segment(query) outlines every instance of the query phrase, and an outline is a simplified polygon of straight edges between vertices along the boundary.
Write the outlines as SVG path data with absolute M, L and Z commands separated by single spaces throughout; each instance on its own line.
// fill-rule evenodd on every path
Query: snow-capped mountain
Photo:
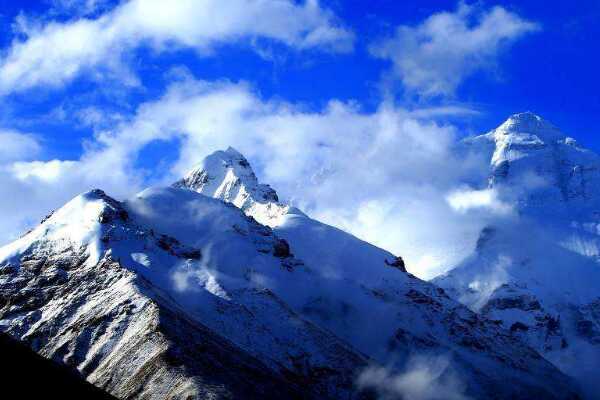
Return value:
M 600 260 L 600 156 L 582 147 L 573 139 L 565 136 L 555 127 L 532 113 L 515 114 L 493 131 L 464 141 L 462 150 L 485 154 L 491 162 L 488 182 L 482 184 L 497 192 L 500 198 L 513 205 L 516 217 L 488 226 L 482 231 L 474 253 L 449 273 L 432 281 L 447 290 L 450 295 L 486 317 L 498 321 L 516 337 L 521 337 L 566 373 L 579 379 L 591 398 L 598 398 L 597 378 L 600 365 Z
M 298 262 L 287 253 L 282 241 L 268 229 L 247 218 L 235 207 L 191 192 L 174 189 L 147 190 L 124 205 L 97 190 L 78 196 L 25 236 L 0 250 L 0 329 L 25 342 L 41 354 L 76 368 L 92 383 L 120 398 L 301 398 L 305 397 L 352 398 L 355 375 L 367 365 L 367 359 L 334 336 L 302 318 L 268 289 L 251 283 L 267 271 L 273 276 L 287 277 Z M 173 230 L 177 231 L 179 239 L 167 234 Z
M 249 214 L 280 210 L 270 220 L 275 229 L 260 224 L 233 205 L 189 190 L 183 181 L 174 188 L 152 188 L 121 204 L 98 189 L 78 196 L 18 240 L 0 249 L 0 330 L 24 342 L 40 354 L 76 369 L 90 382 L 121 398 L 352 398 L 364 396 L 355 383 L 366 369 L 381 364 L 395 374 L 413 354 L 443 355 L 452 360 L 452 372 L 464 382 L 464 392 L 475 397 L 520 398 L 575 398 L 577 391 L 570 379 L 508 332 L 449 298 L 443 291 L 406 273 L 399 258 L 334 228 L 324 225 L 277 201 L 275 191 L 258 183 L 247 161 L 232 149 L 217 154 L 203 164 L 212 166 L 200 180 L 212 183 L 210 195 L 230 201 L 241 198 L 238 204 Z M 218 176 L 228 183 L 224 185 L 210 179 Z
M 556 218 L 557 214 L 568 219 L 598 219 L 600 196 L 600 157 L 594 153 L 580 146 L 575 139 L 565 136 L 553 125 L 534 114 L 528 112 L 513 115 L 497 128 L 488 133 L 464 141 L 464 145 L 477 153 L 484 154 L 490 159 L 490 172 L 489 183 L 490 187 L 508 187 L 516 200 L 519 212 L 529 216 L 536 215 Z
M 217 151 L 204 159 L 199 165 L 194 168 L 181 180 L 175 183 L 174 187 L 191 189 L 197 192 L 235 205 L 263 225 L 272 226 L 280 225 L 282 216 L 293 214 L 303 214 L 296 208 L 280 203 L 276 191 L 266 184 L 260 184 L 252 168 L 243 155 L 230 146 L 226 151 Z
M 444 354 L 453 358 L 453 366 L 466 380 L 469 393 L 477 397 L 494 396 L 501 397 L 556 396 L 530 384 L 535 380 L 525 378 L 543 365 L 531 368 L 525 365 L 539 357 L 524 346 L 506 330 L 499 329 L 494 322 L 482 319 L 451 299 L 441 290 L 406 273 L 401 259 L 383 250 L 362 241 L 340 230 L 314 220 L 294 208 L 280 202 L 273 189 L 259 183 L 249 163 L 239 152 L 230 148 L 211 155 L 174 186 L 217 198 L 238 206 L 248 215 L 271 226 L 275 235 L 287 241 L 292 254 L 303 263 L 292 269 L 291 281 L 280 281 L 270 273 L 257 279 L 261 285 L 265 285 L 305 318 L 335 334 L 379 364 L 399 368 L 414 354 Z M 504 385 L 507 379 L 517 384 L 513 386 Z M 523 357 L 531 361 L 513 363 Z M 543 378 L 544 386 L 549 384 L 547 378 Z M 179 226 L 173 225 L 172 230 L 179 230 Z
M 147 189 L 128 201 L 118 202 L 98 189 L 79 196 L 43 220 L 39 226 L 0 250 L 0 330 L 25 343 L 40 354 L 76 369 L 90 382 L 120 398 L 358 398 L 370 395 L 359 386 L 369 384 L 364 374 L 374 368 L 386 368 L 389 374 L 403 373 L 409 360 L 418 357 L 445 357 L 451 367 L 435 370 L 432 378 L 461 383 L 457 395 L 478 398 L 578 398 L 574 382 L 508 330 L 493 321 L 481 317 L 451 298 L 441 289 L 407 273 L 400 258 L 334 228 L 321 223 L 278 201 L 275 190 L 259 184 L 247 160 L 233 149 L 215 153 L 174 187 Z M 261 218 L 273 227 L 256 222 Z

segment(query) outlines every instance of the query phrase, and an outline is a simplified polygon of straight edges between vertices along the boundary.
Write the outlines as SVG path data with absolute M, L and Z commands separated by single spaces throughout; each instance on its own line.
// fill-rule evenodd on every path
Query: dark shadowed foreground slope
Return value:
M 44 358 L 40 356 L 26 346 L 11 338 L 7 334 L 0 333 L 0 383 L 5 393 L 11 388 L 18 389 L 18 398 L 24 399 L 45 398 L 79 399 L 96 400 L 110 400 L 115 398 L 90 384 L 75 372 L 62 365 Z

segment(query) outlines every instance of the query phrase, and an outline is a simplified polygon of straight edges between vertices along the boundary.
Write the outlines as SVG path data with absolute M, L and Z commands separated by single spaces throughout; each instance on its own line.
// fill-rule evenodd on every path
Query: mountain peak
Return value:
M 237 150 L 231 146 L 228 146 L 226 150 L 224 152 L 233 156 L 238 157 L 242 157 L 243 159 L 243 155 Z
M 512 115 L 501 125 L 485 134 L 466 139 L 464 143 L 469 152 L 480 155 L 490 160 L 490 172 L 487 185 L 495 187 L 502 186 L 506 188 L 507 197 L 516 203 L 520 213 L 535 211 L 536 215 L 563 213 L 567 216 L 577 214 L 596 215 L 596 210 L 600 209 L 600 191 L 597 186 L 600 181 L 600 156 L 582 146 L 574 139 L 563 134 L 557 127 L 532 112 L 525 112 Z
M 206 157 L 202 162 L 187 173 L 183 180 L 177 182 L 174 186 L 185 187 L 206 195 L 226 201 L 233 202 L 240 189 L 244 188 L 245 194 L 252 197 L 257 201 L 278 201 L 278 197 L 275 191 L 267 185 L 260 184 L 250 164 L 242 154 L 232 147 L 229 147 L 225 150 L 215 151 Z
M 284 204 L 280 203 L 276 191 L 266 184 L 260 184 L 249 162 L 240 152 L 230 146 L 225 150 L 216 151 L 207 156 L 201 163 L 194 168 L 181 180 L 175 183 L 175 187 L 184 188 L 231 203 L 240 208 L 248 215 L 253 217 L 262 224 L 271 226 L 276 225 L 279 218 L 288 213 L 300 213 L 299 211 Z
M 517 135 L 521 136 L 526 135 L 535 135 L 540 140 L 552 140 L 561 138 L 564 136 L 559 129 L 538 115 L 528 111 L 511 115 L 509 118 L 493 131 L 497 139 L 504 136 L 511 135 Z

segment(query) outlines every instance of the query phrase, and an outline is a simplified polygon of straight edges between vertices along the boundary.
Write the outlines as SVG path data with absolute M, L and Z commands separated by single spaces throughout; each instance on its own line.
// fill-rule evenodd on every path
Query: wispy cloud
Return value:
M 86 73 L 92 76 L 108 75 L 126 84 L 137 85 L 137 77 L 129 69 L 125 60 L 130 52 L 143 45 L 150 46 L 155 52 L 172 51 L 178 48 L 194 48 L 200 54 L 209 55 L 218 44 L 237 42 L 251 43 L 256 38 L 270 39 L 299 50 L 312 49 L 339 52 L 351 51 L 353 44 L 353 33 L 341 26 L 332 12 L 321 7 L 316 0 L 308 0 L 302 4 L 289 0 L 267 0 L 263 1 L 233 0 L 225 2 L 214 0 L 186 0 L 171 2 L 156 0 L 130 0 L 103 14 L 94 19 L 83 17 L 66 22 L 32 23 L 22 18 L 18 25 L 24 40 L 15 40 L 0 63 L 0 93 L 8 93 L 38 86 L 60 86 Z M 90 2 L 90 6 L 96 6 L 97 2 Z
M 426 356 L 415 356 L 409 360 L 404 371 L 397 374 L 383 367 L 373 367 L 366 370 L 359 376 L 357 383 L 359 387 L 375 390 L 379 399 L 384 400 L 398 399 L 413 400 L 467 400 L 468 398 L 465 393 L 466 388 L 457 375 L 452 369 L 448 358 L 443 356 L 432 357 Z
M 413 26 L 402 25 L 397 28 L 393 36 L 375 43 L 371 47 L 371 52 L 374 56 L 391 61 L 394 66 L 390 76 L 401 81 L 407 90 L 423 96 L 452 95 L 464 79 L 476 71 L 494 66 L 498 55 L 504 47 L 526 34 L 540 29 L 538 24 L 527 20 L 499 6 L 489 9 L 485 9 L 478 5 L 471 5 L 461 2 L 455 12 L 442 12 L 431 15 L 419 25 Z
M 450 193 L 445 197 L 451 207 L 457 212 L 462 213 L 473 211 L 483 210 L 498 214 L 507 215 L 513 213 L 513 208 L 512 204 L 501 200 L 497 190 L 492 188 L 477 190 L 466 188 L 461 188 Z
M 4 130 L 0 129 L 0 163 L 17 160 L 28 159 L 32 159 L 39 155 L 42 147 L 37 138 L 32 135 L 12 130 Z
M 110 8 L 111 4 L 111 0 L 47 0 L 52 6 L 50 13 L 52 15 L 89 16 L 99 12 L 104 11 Z

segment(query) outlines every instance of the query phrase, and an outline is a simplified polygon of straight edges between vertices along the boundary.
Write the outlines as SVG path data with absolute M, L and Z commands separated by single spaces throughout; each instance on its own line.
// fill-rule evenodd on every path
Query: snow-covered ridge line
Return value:
M 322 314 L 329 306 L 324 305 L 333 301 L 352 305 L 361 311 L 354 313 L 352 326 L 374 323 L 363 320 L 364 316 L 374 313 L 386 313 L 384 304 L 389 301 L 391 307 L 387 313 L 394 313 L 395 302 L 402 298 L 401 292 L 412 302 L 419 302 L 428 306 L 457 307 L 456 303 L 446 305 L 447 297 L 444 292 L 432 287 L 407 274 L 401 258 L 358 239 L 347 233 L 314 220 L 301 213 L 287 213 L 278 199 L 265 200 L 260 193 L 245 187 L 254 188 L 259 184 L 247 160 L 237 152 L 230 149 L 214 153 L 175 186 L 218 198 L 237 206 L 247 214 L 261 220 L 261 216 L 252 205 L 256 203 L 284 211 L 275 218 L 262 218 L 263 222 L 272 226 L 275 233 L 289 242 L 293 253 L 297 255 L 311 272 L 321 276 L 324 283 L 333 279 L 348 283 L 348 287 L 343 290 L 341 284 L 325 286 L 317 296 L 319 304 L 309 297 L 310 307 L 283 293 L 279 294 L 298 309 L 304 310 L 306 316 L 318 324 L 336 333 L 363 352 L 384 363 L 389 361 L 384 355 L 387 351 L 380 347 L 381 342 L 362 339 L 360 333 L 348 332 L 349 321 L 341 325 L 336 321 Z M 389 321 L 383 320 L 376 323 L 378 333 L 381 338 L 390 335 L 405 338 L 403 344 L 397 344 L 401 348 L 408 345 L 420 348 L 419 339 L 423 337 L 424 331 L 417 333 L 414 328 L 420 324 L 409 318 L 412 322 L 395 331 L 390 329 L 399 320 Z M 383 303 L 369 299 L 362 300 L 364 293 L 355 293 L 354 285 L 383 300 Z M 445 344 L 451 346 L 458 338 L 447 338 Z M 463 318 L 469 319 L 473 316 L 462 315 L 463 310 L 457 313 Z M 472 343 L 473 339 L 469 338 L 460 343 Z M 430 315 L 430 311 L 414 311 Z M 432 335 L 439 339 L 446 334 Z M 360 303 L 366 302 L 369 308 Z M 319 309 L 313 310 L 316 304 Z

